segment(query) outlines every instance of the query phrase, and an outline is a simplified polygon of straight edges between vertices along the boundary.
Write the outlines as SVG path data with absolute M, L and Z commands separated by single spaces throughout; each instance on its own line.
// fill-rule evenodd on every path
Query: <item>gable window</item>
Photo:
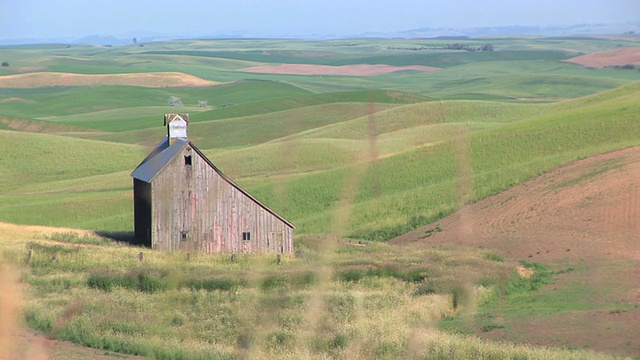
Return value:
M 192 157 L 191 155 L 187 155 L 185 156 L 184 157 L 184 161 L 185 165 L 189 165 L 190 167 L 192 164 Z
M 180 233 L 180 237 L 182 241 L 184 241 L 188 240 L 188 232 L 186 231 L 181 231 Z
M 251 236 L 250 232 L 243 232 L 242 235 L 242 240 L 246 241 L 250 241 L 251 240 Z

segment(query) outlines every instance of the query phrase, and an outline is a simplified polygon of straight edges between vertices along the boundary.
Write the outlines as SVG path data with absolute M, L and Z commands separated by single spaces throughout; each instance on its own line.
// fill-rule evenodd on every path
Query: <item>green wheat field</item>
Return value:
M 6 230 L 0 237 L 0 260 L 19 273 L 22 294 L 20 322 L 43 335 L 95 348 L 158 359 L 260 359 L 264 358 L 411 359 L 587 359 L 610 358 L 630 353 L 605 354 L 571 345 L 557 348 L 485 340 L 481 336 L 450 330 L 446 323 L 489 302 L 495 307 L 515 294 L 523 297 L 553 280 L 553 272 L 541 264 L 505 260 L 499 252 L 430 246 L 410 252 L 385 241 L 432 223 L 460 209 L 562 165 L 608 151 L 640 145 L 640 72 L 638 67 L 593 69 L 564 61 L 578 55 L 613 48 L 640 47 L 640 37 L 621 37 L 430 39 L 403 40 L 361 39 L 314 41 L 276 40 L 187 40 L 114 47 L 57 44 L 0 47 L 0 95 L 0 222 L 87 230 L 91 233 L 62 230 L 47 234 Z M 233 263 L 230 256 L 156 252 L 123 243 L 133 235 L 132 181 L 129 174 L 167 132 L 162 125 L 164 113 L 190 113 L 189 138 L 230 178 L 296 225 L 296 252 L 279 263 L 269 255 L 242 255 Z M 262 74 L 242 71 L 249 66 L 297 64 L 338 66 L 359 64 L 416 65 L 439 67 L 436 71 L 403 71 L 371 76 Z M 92 83 L 83 85 L 55 84 L 50 72 L 94 75 L 178 72 L 212 82 L 203 86 Z M 454 41 L 476 46 L 492 43 L 494 51 L 473 52 L 441 48 Z M 470 188 L 460 191 L 461 151 Z M 1 79 L 26 74 L 39 75 L 14 85 Z M 522 279 L 514 269 L 520 264 L 538 275 Z M 170 106 L 168 99 L 178 97 L 184 106 Z M 142 263 L 135 259 L 141 250 L 146 255 Z

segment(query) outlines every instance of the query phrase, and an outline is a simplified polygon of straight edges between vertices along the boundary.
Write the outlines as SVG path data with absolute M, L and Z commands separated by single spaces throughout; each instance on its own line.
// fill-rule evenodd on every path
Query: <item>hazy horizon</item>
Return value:
M 464 28 L 514 26 L 533 26 L 546 27 L 582 24 L 622 24 L 640 21 L 640 2 L 633 0 L 548 0 L 528 1 L 486 0 L 480 3 L 470 0 L 451 0 L 445 3 L 432 1 L 404 0 L 395 1 L 333 0 L 309 2 L 278 0 L 240 0 L 232 2 L 185 0 L 179 3 L 160 0 L 125 1 L 119 0 L 87 2 L 82 0 L 64 0 L 60 2 L 41 0 L 22 0 L 0 4 L 0 39 L 67 38 L 78 38 L 90 35 L 110 36 L 157 34 L 178 37 L 194 37 L 231 35 L 260 37 L 287 36 L 295 37 L 355 35 L 359 34 L 397 32 L 420 28 Z

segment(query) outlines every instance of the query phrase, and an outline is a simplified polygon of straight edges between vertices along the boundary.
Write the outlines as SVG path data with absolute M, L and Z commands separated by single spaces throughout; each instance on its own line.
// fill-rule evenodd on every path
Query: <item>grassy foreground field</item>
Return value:
M 298 251 L 305 254 L 301 257 L 286 257 L 280 266 L 272 257 L 254 255 L 240 256 L 236 264 L 227 255 L 211 256 L 182 253 L 158 253 L 118 244 L 86 234 L 53 232 L 51 228 L 32 228 L 2 224 L 3 277 L 19 271 L 23 298 L 15 300 L 23 310 L 27 325 L 52 337 L 100 349 L 163 359 L 300 358 L 401 358 L 448 359 L 453 358 L 608 359 L 605 355 L 585 351 L 555 350 L 487 341 L 462 335 L 450 335 L 436 329 L 435 323 L 443 317 L 473 310 L 485 291 L 520 277 L 496 254 L 432 248 L 410 253 L 389 245 L 374 243 L 363 246 L 343 241 L 332 242 L 330 238 L 304 238 L 298 240 Z M 140 250 L 145 252 L 143 263 L 135 258 Z M 2 351 L 11 351 L 10 345 Z
M 542 348 L 444 333 L 435 326 L 442 319 L 461 319 L 480 308 L 487 294 L 507 294 L 511 283 L 532 290 L 531 280 L 515 272 L 518 265 L 542 274 L 547 270 L 534 262 L 521 263 L 498 252 L 433 245 L 409 252 L 383 242 L 438 220 L 464 207 L 575 160 L 640 144 L 640 71 L 634 68 L 591 69 L 564 61 L 581 53 L 639 45 L 637 36 L 588 39 L 469 39 L 474 46 L 492 42 L 496 52 L 443 50 L 450 40 L 347 40 L 316 42 L 273 40 L 185 41 L 147 44 L 143 47 L 35 46 L 4 47 L 2 55 L 11 65 L 0 69 L 0 154 L 0 222 L 81 229 L 119 239 L 130 237 L 133 227 L 130 172 L 164 136 L 163 113 L 191 113 L 190 137 L 220 169 L 265 203 L 296 224 L 296 247 L 303 252 L 277 265 L 272 257 L 247 256 L 232 264 L 229 257 L 157 253 L 95 237 L 2 225 L 1 260 L 19 274 L 23 295 L 19 300 L 28 326 L 50 336 L 93 347 L 157 358 L 447 358 L 608 358 L 593 352 Z M 284 64 L 337 66 L 354 64 L 421 65 L 440 67 L 435 72 L 404 71 L 372 76 L 311 76 L 247 73 L 244 68 Z M 180 74 L 200 85 L 153 87 L 135 74 Z M 91 75 L 91 83 L 68 85 L 49 72 Z M 30 86 L 17 88 L 1 78 L 29 73 Z M 100 83 L 100 79 L 138 79 L 139 83 Z M 180 98 L 184 107 L 169 106 L 170 98 Z M 146 253 L 143 263 L 134 260 L 139 251 Z

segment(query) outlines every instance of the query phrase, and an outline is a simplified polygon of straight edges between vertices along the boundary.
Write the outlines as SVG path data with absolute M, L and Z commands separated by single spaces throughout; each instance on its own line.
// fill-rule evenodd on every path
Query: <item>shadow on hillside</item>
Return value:
M 118 242 L 124 242 L 132 245 L 143 246 L 136 239 L 133 231 L 125 232 L 116 232 L 100 231 L 96 231 L 96 234 L 102 237 L 108 238 Z

